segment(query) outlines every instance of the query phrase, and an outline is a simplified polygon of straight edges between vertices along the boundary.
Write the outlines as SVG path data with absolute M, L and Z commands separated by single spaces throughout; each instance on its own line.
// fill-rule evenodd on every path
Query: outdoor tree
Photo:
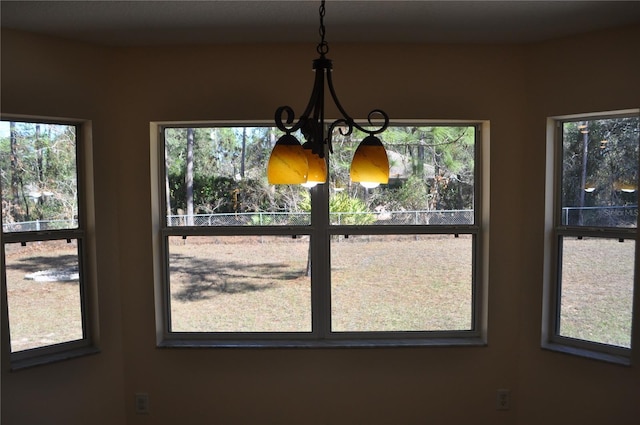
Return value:
M 206 128 L 178 128 L 165 128 L 165 140 L 168 195 L 168 204 L 174 213 L 189 215 L 188 203 L 191 198 L 187 190 L 192 190 L 193 214 L 228 213 L 270 211 L 295 211 L 301 195 L 305 189 L 300 187 L 277 187 L 269 186 L 266 180 L 266 164 L 277 136 L 275 129 L 264 127 L 214 127 Z M 192 178 L 188 179 L 189 169 L 192 173 Z
M 308 194 L 307 189 L 298 185 L 268 185 L 266 178 L 266 165 L 272 148 L 282 132 L 272 127 L 231 127 L 165 128 L 165 141 L 169 212 L 189 216 L 193 214 L 295 212 L 303 211 Z M 375 189 L 368 189 L 350 182 L 349 169 L 356 148 L 366 134 L 356 129 L 350 134 L 343 128 L 336 128 L 332 135 L 333 152 L 329 154 L 329 175 L 327 183 L 330 187 L 331 198 L 344 203 L 346 199 L 356 199 L 347 208 L 363 206 L 366 211 L 448 210 L 473 208 L 475 127 L 470 126 L 392 126 L 380 135 L 389 155 L 391 170 L 390 182 Z M 187 205 L 193 199 L 193 213 Z
M 186 131 L 186 151 L 187 149 L 186 158 L 186 170 L 185 177 L 186 199 L 186 205 L 187 225 L 194 225 L 193 214 L 194 216 L 194 202 L 193 173 L 194 159 L 193 155 L 194 147 L 194 134 L 195 132 L 193 128 L 187 128 Z
M 349 166 L 355 150 L 365 134 L 355 130 L 352 134 L 344 135 L 338 132 L 334 133 L 334 153 L 330 158 L 330 177 L 332 186 L 347 191 L 350 196 L 357 197 L 365 201 L 370 209 L 397 210 L 424 210 L 467 209 L 473 207 L 475 129 L 469 126 L 439 126 L 427 127 L 405 126 L 392 126 L 380 135 L 388 154 L 390 166 L 390 183 L 371 190 L 349 183 Z
M 636 204 L 634 192 L 637 188 L 638 178 L 639 121 L 637 117 L 571 122 L 564 123 L 563 132 L 563 168 L 562 205 L 566 207 L 606 207 Z
M 76 135 L 74 126 L 4 121 L 0 124 L 7 135 L 0 138 L 0 172 L 3 206 L 3 223 L 39 221 L 45 220 L 53 227 L 58 220 L 73 221 L 77 214 L 77 202 Z

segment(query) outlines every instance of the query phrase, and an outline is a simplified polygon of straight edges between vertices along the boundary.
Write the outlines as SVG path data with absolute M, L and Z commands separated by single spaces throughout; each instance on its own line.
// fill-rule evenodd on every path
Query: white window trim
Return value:
M 2 262 L 0 270 L 0 313 L 3 325 L 1 345 L 3 352 L 10 354 L 3 357 L 3 365 L 12 370 L 17 370 L 25 368 L 74 358 L 99 352 L 98 343 L 99 338 L 95 236 L 95 210 L 93 166 L 92 122 L 88 120 L 23 115 L 3 114 L 0 119 L 6 121 L 67 125 L 76 127 L 76 159 L 78 186 L 78 229 L 49 232 L 45 231 L 16 234 L 0 232 L 0 258 Z M 78 250 L 79 256 L 81 309 L 83 332 L 83 339 L 46 346 L 11 353 L 10 330 L 4 257 L 4 243 L 66 239 L 78 239 Z
M 559 225 L 560 221 L 558 207 L 561 203 L 559 187 L 562 167 L 562 123 L 582 119 L 590 120 L 619 117 L 638 116 L 640 109 L 629 109 L 616 111 L 555 116 L 547 118 L 546 147 L 544 238 L 543 293 L 541 345 L 543 349 L 628 366 L 632 365 L 633 348 L 639 344 L 638 338 L 640 323 L 638 311 L 640 307 L 639 261 L 640 251 L 637 229 L 626 230 L 622 229 L 567 229 Z M 562 336 L 558 332 L 560 310 L 559 305 L 559 237 L 568 235 L 573 236 L 594 236 L 630 239 L 636 242 L 635 254 L 633 302 L 631 341 L 631 348 L 620 347 Z
M 487 313 L 489 238 L 489 169 L 489 122 L 481 120 L 455 120 L 439 121 L 417 120 L 396 120 L 391 125 L 404 124 L 426 126 L 449 125 L 474 125 L 478 133 L 476 137 L 476 172 L 474 205 L 475 222 L 473 226 L 364 226 L 330 226 L 322 221 L 318 227 L 312 220 L 312 226 L 299 226 L 212 228 L 185 227 L 177 229 L 166 228 L 164 193 L 164 168 L 163 129 L 167 127 L 205 126 L 268 126 L 274 124 L 266 121 L 150 122 L 150 160 L 155 302 L 156 308 L 156 339 L 158 347 L 391 347 L 414 346 L 482 346 L 487 344 Z M 309 234 L 313 240 L 314 232 L 322 232 L 320 226 L 332 234 L 410 234 L 472 234 L 476 237 L 473 270 L 473 330 L 461 331 L 376 332 L 332 332 L 327 328 L 330 322 L 327 317 L 317 317 L 328 314 L 330 291 L 329 285 L 312 289 L 312 310 L 322 312 L 313 318 L 313 331 L 296 333 L 278 332 L 265 333 L 187 332 L 170 332 L 167 277 L 168 271 L 166 240 L 167 236 L 224 235 L 298 235 Z M 319 196 L 312 197 L 315 203 L 320 203 L 328 197 L 328 185 L 319 185 L 314 188 Z M 323 250 L 312 250 L 312 261 L 316 264 L 326 264 L 328 253 Z M 329 272 L 326 267 L 316 267 L 320 274 Z M 320 281 L 326 281 L 327 276 L 321 276 Z

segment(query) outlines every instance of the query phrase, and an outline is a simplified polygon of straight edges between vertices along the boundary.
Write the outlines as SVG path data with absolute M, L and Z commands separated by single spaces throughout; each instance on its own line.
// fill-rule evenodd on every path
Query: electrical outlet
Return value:
M 136 393 L 135 396 L 135 410 L 136 414 L 149 414 L 149 395 L 146 393 Z
M 496 409 L 499 410 L 509 410 L 510 408 L 510 390 L 508 389 L 498 389 L 497 391 L 496 404 Z

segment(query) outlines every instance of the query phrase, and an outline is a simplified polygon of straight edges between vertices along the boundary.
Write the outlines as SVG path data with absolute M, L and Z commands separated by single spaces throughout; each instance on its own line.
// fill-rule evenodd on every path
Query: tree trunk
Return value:
M 17 146 L 17 138 L 15 126 L 15 122 L 10 122 L 10 162 L 11 182 L 11 186 L 12 202 L 15 209 L 19 204 L 20 200 L 19 193 L 19 171 L 18 167 Z
M 22 199 L 24 208 L 21 207 L 21 197 L 20 193 L 23 185 L 21 163 L 18 158 L 18 146 L 16 126 L 14 122 L 10 122 L 10 174 L 11 172 L 10 182 L 11 198 L 9 212 L 12 217 L 15 221 L 25 221 L 29 216 L 29 205 L 23 193 Z
M 36 124 L 35 131 L 35 138 L 36 160 L 38 184 L 37 190 L 42 194 L 34 200 L 36 207 L 34 212 L 39 220 L 44 219 L 42 208 L 44 201 L 44 193 L 47 186 L 47 182 L 45 182 L 44 164 L 44 160 L 43 156 L 44 152 L 44 144 L 42 140 L 41 128 L 40 124 Z
M 582 129 L 583 139 L 583 149 L 582 166 L 581 179 L 580 186 L 579 207 L 585 207 L 585 198 L 586 178 L 587 172 L 588 150 L 588 146 L 589 140 L 587 122 L 585 122 L 583 131 Z M 583 224 L 583 210 L 581 209 L 579 215 L 579 220 L 578 224 L 581 225 Z
M 187 148 L 186 171 L 185 179 L 186 193 L 187 225 L 194 225 L 194 205 L 193 182 L 193 165 L 194 136 L 195 130 L 192 128 L 187 128 Z
M 169 178 L 168 156 L 168 152 L 166 144 L 166 140 L 165 139 L 164 154 L 165 176 L 165 187 L 166 209 L 166 216 L 172 215 L 171 204 L 171 198 Z M 172 224 L 167 216 L 166 220 L 168 225 Z
M 242 139 L 241 161 L 241 164 L 240 175 L 243 180 L 245 176 L 245 170 L 246 148 L 246 140 L 247 136 L 246 131 L 246 127 L 243 128 Z

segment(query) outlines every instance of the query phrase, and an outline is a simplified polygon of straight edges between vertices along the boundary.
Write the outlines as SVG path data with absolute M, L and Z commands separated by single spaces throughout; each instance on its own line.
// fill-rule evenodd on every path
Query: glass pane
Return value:
M 565 225 L 578 226 L 630 227 L 637 227 L 637 204 L 639 137 L 639 117 L 579 121 L 563 123 L 562 213 L 561 223 Z
M 620 242 L 616 239 L 590 238 L 577 239 L 564 237 L 562 241 L 562 269 L 561 276 L 560 335 L 589 341 L 626 347 L 630 347 L 632 310 L 635 242 L 631 240 Z
M 299 185 L 268 185 L 266 170 L 271 150 L 282 133 L 275 127 L 209 127 L 205 128 L 165 128 L 165 135 L 167 219 L 168 226 L 232 226 L 271 225 L 308 225 L 310 221 L 308 189 Z
M 71 242 L 61 241 L 31 242 L 24 246 L 17 244 L 5 244 L 6 258 L 7 295 L 12 352 L 82 339 L 83 335 L 81 298 L 79 282 L 78 253 L 77 240 Z
M 77 199 L 76 132 L 75 126 L 52 124 L 0 121 L 0 168 L 1 172 L 3 232 L 32 231 L 77 228 L 78 203 Z
M 169 256 L 171 331 L 176 332 L 311 332 L 311 303 L 310 278 L 307 274 L 309 247 L 309 236 L 301 236 L 296 238 L 280 236 L 231 236 L 227 237 L 169 237 Z
M 331 241 L 332 331 L 411 331 L 472 330 L 472 255 L 473 237 L 469 235 L 454 236 L 450 235 L 367 235 L 363 236 L 335 237 Z
M 379 136 L 386 149 L 390 168 L 389 183 L 368 189 L 359 184 L 350 181 L 350 166 L 355 151 L 365 135 L 357 130 L 345 137 L 336 130 L 333 136 L 334 154 L 330 156 L 330 202 L 331 224 L 336 225 L 368 224 L 419 225 L 473 225 L 475 159 L 475 126 L 441 126 L 435 127 L 391 126 Z

